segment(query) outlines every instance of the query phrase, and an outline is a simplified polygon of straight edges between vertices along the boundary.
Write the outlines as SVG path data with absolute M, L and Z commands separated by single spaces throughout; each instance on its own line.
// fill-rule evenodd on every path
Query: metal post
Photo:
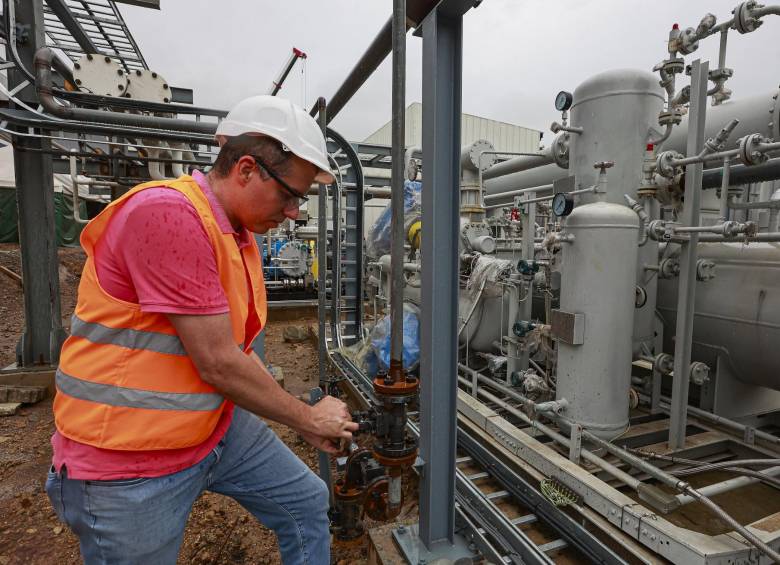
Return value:
M 320 183 L 318 191 L 318 235 L 317 244 L 318 278 L 318 350 L 319 372 L 319 387 L 324 390 L 326 384 L 327 347 L 326 340 L 326 315 L 327 299 L 326 295 L 327 255 L 327 192 L 326 185 Z M 317 102 L 319 124 L 324 134 L 326 129 L 326 102 L 324 98 L 320 97 Z
M 426 182 L 422 195 L 422 255 L 425 259 L 422 268 L 421 379 L 421 455 L 425 463 L 420 490 L 420 539 L 429 550 L 437 544 L 454 542 L 454 505 L 457 383 L 453 377 L 457 372 L 458 259 L 460 126 L 462 73 L 462 15 L 445 14 L 440 6 L 423 22 L 423 112 L 422 137 Z
M 535 225 L 536 203 L 527 203 L 525 213 L 522 217 L 522 256 L 526 261 L 533 262 L 535 254 Z M 524 277 L 525 288 L 523 289 L 525 297 L 524 301 L 520 303 L 520 314 L 519 316 L 522 321 L 530 321 L 532 316 L 533 274 L 530 274 Z M 520 352 L 520 369 L 524 371 L 529 368 L 529 360 L 530 356 L 528 340 L 523 340 Z
M 54 203 L 52 158 L 50 154 L 38 152 L 52 150 L 48 139 L 13 137 L 14 159 L 19 225 L 19 232 L 24 288 L 25 329 L 17 348 L 17 362 L 20 366 L 57 364 L 64 335 L 61 325 L 61 318 Z M 37 0 L 18 4 L 16 14 L 18 24 L 30 26 L 27 41 L 17 45 L 20 60 L 30 68 L 37 49 L 45 44 L 42 1 Z M 17 94 L 24 101 L 37 106 L 34 86 L 27 86 Z M 28 81 L 22 72 L 9 72 L 9 85 L 11 89 Z
M 406 49 L 406 0 L 393 0 L 392 37 L 392 148 L 391 197 L 392 225 L 390 313 L 391 317 L 391 356 L 389 377 L 393 380 L 401 377 L 403 366 L 403 296 L 405 279 L 403 266 L 404 258 L 404 197 L 405 111 Z
M 681 449 L 685 443 L 693 326 L 698 234 L 694 232 L 689 234 L 689 240 L 682 244 L 680 254 L 680 267 L 674 359 L 674 367 L 670 421 L 669 444 L 670 449 Z M 691 78 L 691 91 L 687 145 L 687 155 L 697 155 L 701 152 L 704 142 L 708 78 L 708 62 L 701 63 L 698 59 L 692 63 Z M 686 166 L 683 220 L 683 226 L 698 226 L 700 221 L 700 211 L 701 189 L 703 165 L 699 163 Z

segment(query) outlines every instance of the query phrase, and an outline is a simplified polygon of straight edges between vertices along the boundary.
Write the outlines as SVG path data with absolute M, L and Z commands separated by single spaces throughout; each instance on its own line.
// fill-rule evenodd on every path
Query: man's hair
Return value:
M 288 174 L 290 168 L 292 153 L 284 150 L 279 142 L 269 137 L 250 135 L 240 135 L 227 138 L 226 142 L 221 148 L 212 168 L 213 173 L 219 178 L 224 178 L 228 176 L 232 168 L 242 156 L 248 155 L 257 157 L 280 175 Z M 267 179 L 266 171 L 261 169 L 262 178 Z

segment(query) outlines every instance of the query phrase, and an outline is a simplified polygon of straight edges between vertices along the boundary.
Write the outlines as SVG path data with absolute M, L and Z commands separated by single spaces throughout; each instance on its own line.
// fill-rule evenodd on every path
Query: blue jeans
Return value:
M 58 517 L 70 527 L 79 538 L 81 554 L 86 564 L 175 564 L 187 520 L 193 504 L 203 491 L 208 490 L 228 496 L 236 500 L 262 523 L 276 532 L 283 563 L 288 564 L 327 564 L 330 560 L 330 543 L 327 487 L 260 419 L 236 406 L 233 422 L 224 438 L 204 460 L 180 472 L 160 477 L 97 481 L 67 479 L 67 469 L 60 473 L 49 472 L 45 488 Z

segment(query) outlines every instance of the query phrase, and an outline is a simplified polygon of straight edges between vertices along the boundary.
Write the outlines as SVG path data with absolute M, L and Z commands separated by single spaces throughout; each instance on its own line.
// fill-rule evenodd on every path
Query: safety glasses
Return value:
M 252 156 L 258 166 L 266 171 L 270 177 L 274 180 L 292 197 L 296 200 L 299 206 L 304 202 L 308 202 L 309 198 L 297 190 L 292 187 L 286 182 L 275 172 L 270 168 L 260 159 L 255 156 Z

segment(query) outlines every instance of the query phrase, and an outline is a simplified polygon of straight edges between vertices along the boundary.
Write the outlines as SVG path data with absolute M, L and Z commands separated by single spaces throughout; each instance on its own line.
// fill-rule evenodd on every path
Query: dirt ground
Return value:
M 65 525 L 59 523 L 44 491 L 45 476 L 51 460 L 50 437 L 54 428 L 50 399 L 34 405 L 23 406 L 15 416 L 0 417 L 0 565 L 19 564 L 75 564 L 81 562 L 77 539 Z M 212 493 L 204 493 L 195 504 L 187 526 L 179 560 L 183 564 L 280 563 L 275 536 L 232 500 Z M 285 343 L 281 334 L 287 325 L 316 325 L 316 318 L 310 317 L 270 323 L 267 329 L 266 354 L 269 362 L 283 368 L 286 389 L 297 396 L 311 389 L 317 382 L 317 351 L 311 341 L 295 344 Z M 15 346 L 24 324 L 22 292 L 18 282 L 0 272 L 0 366 L 6 366 L 15 360 Z M 84 256 L 79 249 L 62 249 L 60 253 L 60 275 L 63 323 L 67 328 L 75 303 L 76 292 Z M 285 426 L 271 424 L 275 431 L 303 461 L 316 470 L 317 452 Z M 366 547 L 341 548 L 333 546 L 333 562 L 341 564 L 366 562 Z M 3 244 L 0 248 L 0 265 L 21 274 L 18 246 Z

